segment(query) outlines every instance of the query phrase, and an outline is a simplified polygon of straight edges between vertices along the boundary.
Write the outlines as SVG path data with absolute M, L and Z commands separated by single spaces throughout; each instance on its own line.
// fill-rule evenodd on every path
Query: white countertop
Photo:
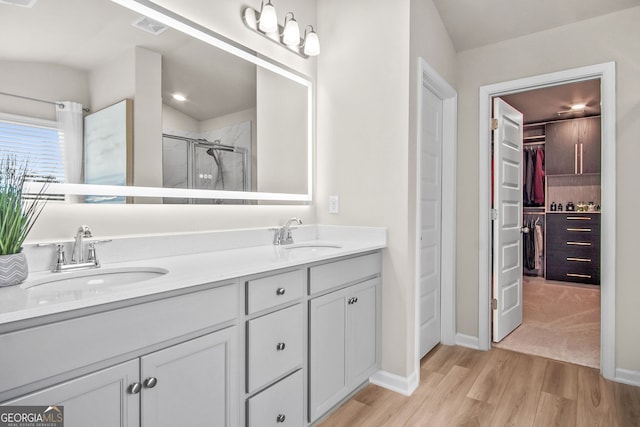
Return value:
M 89 274 L 138 268 L 165 269 L 167 273 L 152 279 L 124 285 L 90 285 L 80 288 L 65 289 L 64 283 L 33 285 L 48 278 L 71 277 L 79 272 L 53 273 L 49 271 L 31 272 L 28 279 L 20 285 L 0 288 L 0 324 L 18 321 L 167 292 L 251 275 L 379 249 L 386 247 L 386 230 L 377 228 L 323 227 L 319 226 L 312 232 L 300 232 L 311 239 L 297 239 L 294 246 L 305 244 L 333 244 L 341 247 L 330 247 L 287 249 L 287 246 L 276 246 L 269 244 L 228 249 L 222 249 L 172 256 L 163 256 L 129 261 L 103 262 L 101 268 L 83 271 Z M 137 238 L 134 246 L 139 246 L 144 239 Z M 155 237 L 150 243 L 157 243 L 159 238 Z M 172 236 L 171 242 L 175 245 L 176 237 Z M 187 236 L 188 241 L 194 236 Z

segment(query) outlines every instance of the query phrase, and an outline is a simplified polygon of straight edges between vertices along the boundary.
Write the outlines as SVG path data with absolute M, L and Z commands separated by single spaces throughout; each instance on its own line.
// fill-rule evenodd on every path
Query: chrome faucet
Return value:
M 275 230 L 273 245 L 286 245 L 294 243 L 291 231 L 292 230 L 291 226 L 294 222 L 298 225 L 302 225 L 302 221 L 297 217 L 293 217 L 286 222 L 284 226 L 274 229 Z
M 91 229 L 86 225 L 81 225 L 76 232 L 73 248 L 72 258 L 70 263 L 66 263 L 65 248 L 65 243 L 56 243 L 52 244 L 48 243 L 39 244 L 38 246 L 48 246 L 52 245 L 56 247 L 56 255 L 54 265 L 52 269 L 53 272 L 60 272 L 70 270 L 76 270 L 101 267 L 96 254 L 95 245 L 99 243 L 106 243 L 112 240 L 93 240 L 88 243 L 88 255 L 85 260 L 85 239 L 93 237 Z
M 78 229 L 75 238 L 71 262 L 73 264 L 81 264 L 85 262 L 84 257 L 84 239 L 93 237 L 92 232 L 89 226 L 85 225 L 81 225 Z

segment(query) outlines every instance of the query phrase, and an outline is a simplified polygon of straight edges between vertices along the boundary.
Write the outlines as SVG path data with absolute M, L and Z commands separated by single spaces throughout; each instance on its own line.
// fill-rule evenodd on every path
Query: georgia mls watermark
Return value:
M 64 427 L 64 419 L 63 406 L 0 406 L 0 427 Z

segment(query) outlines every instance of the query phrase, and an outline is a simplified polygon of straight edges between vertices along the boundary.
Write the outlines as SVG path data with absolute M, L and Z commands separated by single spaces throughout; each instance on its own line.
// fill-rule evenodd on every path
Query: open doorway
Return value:
M 600 367 L 600 237 L 601 175 L 600 152 L 601 119 L 600 78 L 587 80 L 501 95 L 499 98 L 522 115 L 521 178 L 516 203 L 510 203 L 509 209 L 517 207 L 520 223 L 518 277 L 506 280 L 512 294 L 518 293 L 522 311 L 517 323 L 507 330 L 494 328 L 493 346 L 596 368 Z M 494 261 L 494 280 L 503 273 Z M 494 191 L 512 191 L 496 184 Z M 503 232 L 494 225 L 494 245 L 496 234 Z
M 480 244 L 478 258 L 479 263 L 478 348 L 484 350 L 491 348 L 491 323 L 492 304 L 491 283 L 492 279 L 491 252 L 491 217 L 492 213 L 490 204 L 491 180 L 491 102 L 492 98 L 528 90 L 597 78 L 601 80 L 602 127 L 601 176 L 601 258 L 600 262 L 601 318 L 600 371 L 605 378 L 612 379 L 616 377 L 615 359 L 616 347 L 615 299 L 616 293 L 616 274 L 615 270 L 616 250 L 616 175 L 615 171 L 616 157 L 616 68 L 615 63 L 609 62 L 481 86 L 479 93 L 479 140 L 480 148 L 478 161 L 479 169 L 479 212 L 478 235 Z

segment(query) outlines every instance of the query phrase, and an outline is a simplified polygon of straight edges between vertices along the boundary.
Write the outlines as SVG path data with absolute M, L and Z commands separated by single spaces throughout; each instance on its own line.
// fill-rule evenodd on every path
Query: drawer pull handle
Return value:
M 568 228 L 565 230 L 569 231 L 576 232 L 590 232 L 593 230 L 590 228 Z
M 137 394 L 141 391 L 142 387 L 142 385 L 138 382 L 134 382 L 134 383 L 130 385 L 128 390 L 130 394 Z
M 567 257 L 566 260 L 568 261 L 585 262 L 591 262 L 592 260 L 588 258 L 581 258 L 571 257 Z
M 279 414 L 276 419 L 277 423 L 282 423 L 284 422 L 286 418 L 285 414 Z
M 147 388 L 153 388 L 157 385 L 158 381 L 157 378 L 153 377 L 149 377 L 151 378 L 147 378 L 144 382 L 144 387 Z
M 569 241 L 565 243 L 568 245 L 579 246 L 590 246 L 593 244 L 589 242 L 577 242 Z
M 348 302 L 349 306 L 350 305 L 357 303 L 358 299 L 357 297 L 352 297 L 350 298 L 349 298 L 347 302 Z
M 277 351 L 283 351 L 285 348 L 286 347 L 284 342 L 279 342 L 281 343 L 278 343 L 276 347 Z
M 590 220 L 593 218 L 589 217 L 571 217 L 569 216 L 568 215 L 567 220 Z
M 567 273 L 566 276 L 571 277 L 582 278 L 591 279 L 591 275 L 578 274 L 574 273 Z
M 280 296 L 285 295 L 286 290 L 283 288 L 278 288 L 276 292 L 277 295 Z

